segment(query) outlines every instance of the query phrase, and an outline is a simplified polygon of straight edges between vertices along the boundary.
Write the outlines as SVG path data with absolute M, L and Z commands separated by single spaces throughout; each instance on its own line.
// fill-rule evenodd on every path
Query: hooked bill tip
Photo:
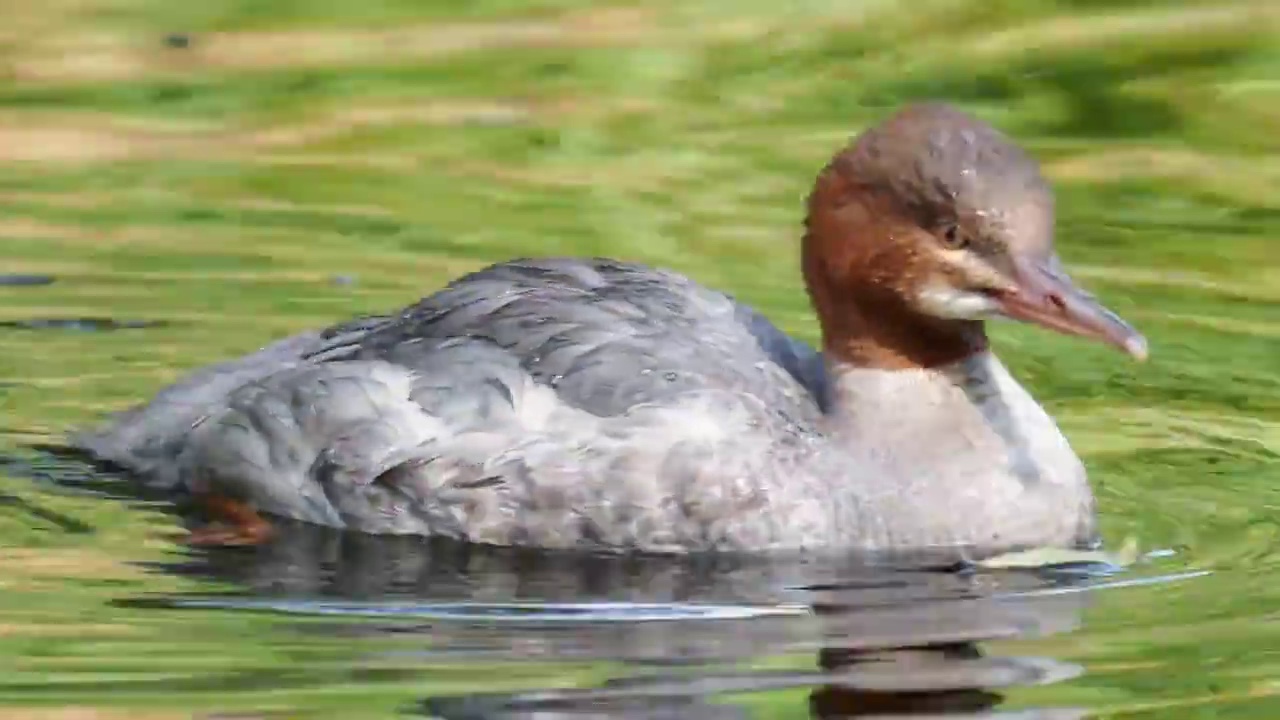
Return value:
M 1148 344 L 1145 338 L 1140 335 L 1134 335 L 1125 340 L 1123 350 L 1138 362 L 1143 362 L 1147 360 L 1149 356 Z

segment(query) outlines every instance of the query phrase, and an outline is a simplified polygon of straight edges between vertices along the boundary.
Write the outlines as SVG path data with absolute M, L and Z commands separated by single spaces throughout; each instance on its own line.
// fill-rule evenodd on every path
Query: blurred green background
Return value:
M 1086 664 L 1085 679 L 1028 696 L 1090 705 L 1108 717 L 1274 717 L 1280 714 L 1280 660 L 1274 655 L 1280 462 L 1280 3 L 1081 0 L 661 0 L 637 4 L 559 0 L 223 0 L 196 4 L 144 0 L 4 0 L 0 25 L 0 272 L 53 274 L 49 287 L 0 287 L 0 321 L 89 316 L 169 321 L 166 327 L 97 334 L 0 328 L 0 451 L 13 454 L 144 398 L 188 368 L 253 349 L 288 332 L 406 304 L 460 273 L 517 254 L 602 254 L 671 266 L 756 304 L 785 328 L 812 340 L 817 332 L 795 268 L 803 199 L 817 170 L 847 138 L 909 100 L 954 101 L 1012 135 L 1036 155 L 1059 190 L 1059 250 L 1074 275 L 1149 336 L 1153 360 L 1139 366 L 1106 349 L 1019 326 L 994 329 L 1000 356 L 1051 410 L 1086 461 L 1097 486 L 1107 539 L 1177 549 L 1185 562 L 1217 570 L 1211 582 L 1128 594 L 1099 608 L 1085 632 L 1046 644 L 1045 651 Z M 382 716 L 432 687 L 493 687 L 492 675 L 402 667 L 353 671 L 349 643 L 283 634 L 276 620 L 211 613 L 174 615 L 106 606 L 115 596 L 192 587 L 192 582 L 143 572 L 129 563 L 171 554 L 172 519 L 136 506 L 49 495 L 22 478 L 0 477 L 0 491 L 23 501 L 0 509 L 0 717 L 186 718 L 193 708 L 275 710 L 287 717 Z M 93 534 L 72 534 L 30 513 L 29 503 L 68 514 L 96 527 Z M 799 694 L 757 697 L 762 716 L 804 716 Z M 596 670 L 533 668 L 538 683 L 586 681 Z M 530 684 L 532 677 L 504 669 L 505 682 Z

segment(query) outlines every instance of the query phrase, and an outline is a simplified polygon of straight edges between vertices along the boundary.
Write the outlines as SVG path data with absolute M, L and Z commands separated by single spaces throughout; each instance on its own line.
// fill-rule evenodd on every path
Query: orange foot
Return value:
M 196 546 L 240 546 L 261 544 L 272 536 L 272 526 L 253 509 L 241 501 L 215 494 L 207 494 L 199 497 L 198 502 L 218 521 L 191 531 L 184 539 L 185 544 Z

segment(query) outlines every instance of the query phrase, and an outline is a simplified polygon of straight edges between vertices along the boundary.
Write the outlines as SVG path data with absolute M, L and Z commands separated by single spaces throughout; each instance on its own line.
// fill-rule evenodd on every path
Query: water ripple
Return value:
M 642 622 L 688 620 L 738 620 L 763 617 L 808 615 L 810 608 L 802 606 L 757 606 L 675 603 L 464 603 L 401 602 L 385 603 L 336 602 L 310 599 L 286 600 L 266 600 L 246 598 L 176 598 L 170 602 L 174 608 L 200 608 L 267 611 L 291 614 L 419 619 L 501 623 L 616 622 Z

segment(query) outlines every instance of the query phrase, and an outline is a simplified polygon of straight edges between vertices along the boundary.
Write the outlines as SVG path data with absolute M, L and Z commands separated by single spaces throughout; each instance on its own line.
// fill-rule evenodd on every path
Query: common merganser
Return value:
M 992 127 L 945 104 L 910 105 L 857 137 L 823 168 L 810 195 L 801 249 L 803 275 L 822 330 L 821 352 L 788 336 L 754 310 L 674 272 L 608 259 L 519 259 L 472 272 L 394 315 L 365 318 L 284 339 L 245 357 L 199 370 L 72 444 L 135 473 L 152 485 L 190 493 L 222 521 L 193 531 L 191 542 L 258 542 L 270 534 L 259 512 L 369 533 L 444 536 L 485 544 L 667 553 L 714 551 L 894 551 L 940 547 L 997 550 L 1084 544 L 1096 538 L 1094 501 L 1084 467 L 1054 422 L 990 351 L 983 321 L 998 315 L 1111 344 L 1140 360 L 1147 354 L 1144 337 L 1066 277 L 1053 250 L 1054 198 L 1035 161 Z

